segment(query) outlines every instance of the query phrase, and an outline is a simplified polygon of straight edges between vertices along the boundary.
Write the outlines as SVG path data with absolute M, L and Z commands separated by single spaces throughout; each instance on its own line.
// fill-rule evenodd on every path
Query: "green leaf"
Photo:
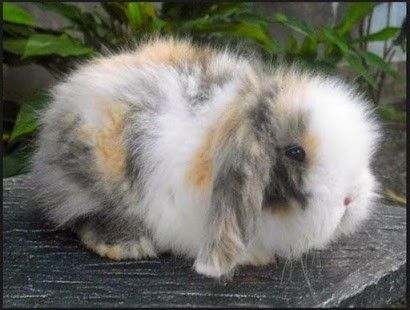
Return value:
M 209 30 L 212 28 L 210 27 L 215 28 L 216 25 L 212 23 L 208 15 L 203 17 L 189 20 L 181 23 L 177 29 L 178 31 L 183 33 L 195 31 L 202 32 L 206 32 L 208 29 L 208 32 L 213 32 Z
M 38 113 L 41 108 L 47 104 L 50 100 L 50 95 L 46 92 L 40 91 L 30 100 L 26 102 L 21 106 L 16 118 L 15 124 L 10 138 L 11 141 L 16 141 L 22 138 L 35 132 L 37 128 Z
M 218 32 L 231 35 L 230 36 L 250 39 L 255 41 L 262 45 L 265 49 L 272 53 L 277 53 L 279 48 L 277 42 L 272 39 L 267 32 L 261 25 L 243 22 L 238 24 L 216 25 L 210 25 L 210 27 L 206 29 L 203 29 L 203 31 L 210 32 Z
M 231 23 L 221 23 L 219 24 L 213 23 L 212 19 L 208 16 L 204 16 L 204 17 L 188 21 L 184 23 L 179 27 L 179 31 L 195 33 L 218 33 L 235 37 L 250 39 L 257 42 L 262 45 L 265 49 L 271 53 L 277 53 L 279 48 L 278 43 L 271 38 L 266 29 L 266 28 L 259 24 L 255 23 L 255 24 L 247 22 Z
M 387 27 L 377 32 L 371 34 L 367 36 L 362 37 L 354 41 L 385 41 L 394 37 L 399 33 L 400 29 L 401 28 L 395 27 Z
M 129 23 L 133 29 L 137 30 L 141 27 L 142 21 L 140 9 L 140 3 L 127 3 L 125 8 L 125 12 Z
M 341 24 L 337 27 L 337 31 L 339 35 L 343 35 L 347 33 L 358 23 L 367 15 L 373 10 L 375 6 L 380 3 L 374 2 L 358 2 L 352 4 L 348 6 L 344 14 Z
M 298 43 L 296 39 L 293 35 L 290 35 L 288 41 L 286 51 L 286 53 L 292 54 L 296 54 L 298 49 Z
M 27 46 L 28 39 L 7 39 L 3 41 L 3 49 L 8 52 L 22 56 L 24 53 L 26 49 L 26 44 Z
M 360 61 L 355 55 L 351 54 L 344 54 L 344 57 L 348 62 L 352 68 L 354 70 L 361 76 L 374 88 L 376 88 L 376 82 L 374 78 L 370 72 L 364 67 Z
M 343 54 L 340 52 L 335 52 L 323 57 L 322 57 L 316 61 L 318 63 L 323 66 L 330 68 L 336 69 L 337 64 L 340 62 L 343 57 Z
M 254 24 L 258 24 L 264 27 L 268 27 L 270 25 L 271 21 L 271 19 L 267 17 L 261 16 L 256 14 L 248 13 L 242 13 L 235 16 L 235 18 L 233 19 L 245 22 L 253 23 Z
M 25 59 L 32 56 L 58 55 L 63 57 L 70 56 L 74 56 L 89 55 L 93 53 L 93 49 L 86 47 L 79 41 L 70 37 L 69 35 L 65 34 L 59 36 L 47 34 L 35 34 L 28 39 L 24 53 L 22 59 Z
M 323 31 L 325 39 L 337 46 L 343 53 L 349 53 L 349 47 L 346 41 L 330 28 L 325 28 Z
M 301 56 L 305 58 L 314 59 L 317 55 L 318 46 L 317 41 L 307 36 L 304 40 L 300 48 L 299 52 Z
M 298 43 L 295 37 L 291 34 L 290 35 L 284 51 L 284 60 L 287 61 L 293 61 L 298 55 Z
M 226 3 L 220 3 L 212 5 L 209 10 L 209 14 L 214 15 L 218 15 L 226 17 L 237 14 L 243 13 L 250 12 L 251 7 L 249 3 L 239 2 L 230 2 Z
M 19 24 L 29 26 L 34 26 L 33 18 L 32 17 L 29 12 L 19 6 L 10 3 L 4 2 L 3 5 L 3 21 Z
M 312 39 L 315 39 L 316 34 L 315 33 L 312 26 L 308 25 L 306 22 L 293 19 L 289 18 L 285 15 L 281 13 L 276 13 L 273 20 L 296 31 L 300 33 L 308 36 Z
M 150 32 L 157 31 L 163 27 L 165 26 L 165 22 L 157 16 L 157 12 L 153 3 L 140 3 L 140 8 L 142 27 L 142 31 L 150 33 Z
M 379 105 L 376 109 L 376 113 L 378 114 L 385 119 L 396 122 L 406 123 L 406 113 L 405 111 L 401 111 L 390 105 Z
M 155 8 L 153 4 L 151 3 L 141 2 L 143 3 L 139 3 L 140 7 L 140 11 L 142 16 L 149 17 L 153 18 L 153 17 L 157 16 Z
M 395 79 L 400 81 L 402 79 L 399 73 L 389 64 L 380 57 L 374 53 L 359 49 L 356 49 L 356 51 L 361 57 L 365 59 L 367 63 L 381 69 L 387 73 Z
M 82 18 L 82 14 L 83 14 L 80 8 L 74 5 L 69 4 L 55 1 L 53 2 L 42 2 L 34 3 L 39 7 L 44 10 L 48 10 L 53 11 L 66 18 L 76 23 L 78 23 Z
M 3 177 L 9 177 L 20 174 L 27 173 L 28 171 L 28 162 L 31 154 L 28 149 L 23 147 L 19 147 L 14 151 L 12 153 L 8 154 L 3 157 Z
M 166 22 L 160 18 L 156 17 L 154 17 L 152 21 L 153 29 L 157 31 L 161 29 L 165 26 L 166 26 L 167 22 Z

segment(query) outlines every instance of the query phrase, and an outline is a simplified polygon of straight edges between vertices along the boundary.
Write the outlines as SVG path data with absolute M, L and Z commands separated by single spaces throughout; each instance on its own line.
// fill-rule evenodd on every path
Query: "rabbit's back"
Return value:
M 206 192 L 194 186 L 204 174 L 209 173 L 206 161 L 195 164 L 196 153 L 205 145 L 210 132 L 226 109 L 235 99 L 244 81 L 254 71 L 248 62 L 228 53 L 196 49 L 187 43 L 170 40 L 152 42 L 134 52 L 121 54 L 95 60 L 71 74 L 53 90 L 53 100 L 44 112 L 37 150 L 34 157 L 33 168 L 38 184 L 37 196 L 41 199 L 46 213 L 58 225 L 68 225 L 96 213 L 121 214 L 142 219 L 157 238 L 160 246 L 186 252 L 186 243 L 195 254 L 203 225 L 201 213 L 205 213 L 209 198 Z M 196 170 L 191 165 L 197 165 L 203 172 Z

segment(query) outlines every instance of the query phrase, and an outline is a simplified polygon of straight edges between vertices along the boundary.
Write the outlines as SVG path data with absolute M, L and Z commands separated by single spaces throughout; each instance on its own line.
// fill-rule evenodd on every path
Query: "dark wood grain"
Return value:
M 109 261 L 85 250 L 76 237 L 68 232 L 56 231 L 44 223 L 33 205 L 29 203 L 32 190 L 29 176 L 5 179 L 3 185 L 3 307 L 126 307 L 206 306 L 211 307 L 284 307 L 381 306 L 395 301 L 406 294 L 406 208 L 380 206 L 376 207 L 371 218 L 360 232 L 331 245 L 327 250 L 311 252 L 303 258 L 303 268 L 301 261 L 289 262 L 280 261 L 276 264 L 263 267 L 241 267 L 231 282 L 220 282 L 195 274 L 192 269 L 192 261 L 166 256 L 154 260 L 115 262 Z

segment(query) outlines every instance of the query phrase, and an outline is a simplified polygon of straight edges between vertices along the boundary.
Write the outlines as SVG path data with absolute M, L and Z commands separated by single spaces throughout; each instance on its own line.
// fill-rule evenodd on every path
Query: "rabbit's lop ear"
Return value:
M 257 133 L 252 121 L 238 113 L 232 117 L 232 113 L 228 120 L 224 120 L 214 134 L 214 138 L 217 142 L 214 146 L 214 168 L 211 200 L 204 240 L 194 265 L 196 272 L 212 277 L 218 277 L 229 274 L 233 269 L 257 229 L 262 207 L 264 189 L 268 181 L 271 159 L 261 141 L 263 141 Z

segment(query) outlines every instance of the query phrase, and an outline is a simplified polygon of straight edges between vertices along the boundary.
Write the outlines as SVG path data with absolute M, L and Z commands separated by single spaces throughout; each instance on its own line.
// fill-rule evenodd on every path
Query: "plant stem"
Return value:
M 373 15 L 374 11 L 373 9 L 372 11 L 368 17 L 366 30 L 365 34 L 367 37 L 370 33 L 370 29 Z M 365 48 L 367 51 L 368 47 L 368 41 L 365 41 Z
M 386 75 L 385 71 L 384 71 L 380 69 L 376 71 L 375 76 L 376 81 L 378 86 L 375 91 L 374 99 L 373 99 L 376 106 L 378 105 L 381 97 L 381 91 L 384 85 Z M 391 64 L 392 57 L 394 56 L 395 52 L 394 50 L 393 50 L 394 46 L 392 42 L 388 48 L 387 45 L 387 41 L 388 40 L 384 41 L 383 50 L 383 60 L 386 60 L 387 57 L 387 64 Z M 392 3 L 388 3 L 387 9 L 386 20 L 386 27 L 388 27 L 390 23 L 391 7 Z M 394 51 L 391 54 L 390 53 L 391 51 Z
M 386 27 L 388 27 L 390 23 L 390 15 L 392 2 L 391 4 L 389 1 L 387 9 L 386 23 Z M 387 49 L 387 41 L 388 40 L 384 41 L 383 52 L 384 57 L 383 57 L 384 59 L 385 55 L 387 55 L 386 51 Z
M 375 105 L 378 106 L 381 98 L 382 87 L 383 88 L 386 76 L 386 72 L 384 71 L 382 71 L 380 75 L 380 79 L 378 84 L 376 96 L 375 101 Z M 391 49 L 388 49 L 393 52 L 388 56 L 387 62 L 390 64 L 394 55 L 396 51 Z

